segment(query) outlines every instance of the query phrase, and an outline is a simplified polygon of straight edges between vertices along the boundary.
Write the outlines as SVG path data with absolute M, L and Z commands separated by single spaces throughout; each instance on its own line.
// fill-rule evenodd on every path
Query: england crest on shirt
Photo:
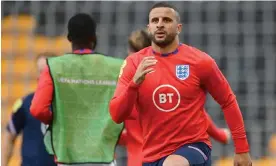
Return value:
M 189 76 L 189 65 L 176 65 L 176 77 L 181 80 L 184 80 L 188 78 Z

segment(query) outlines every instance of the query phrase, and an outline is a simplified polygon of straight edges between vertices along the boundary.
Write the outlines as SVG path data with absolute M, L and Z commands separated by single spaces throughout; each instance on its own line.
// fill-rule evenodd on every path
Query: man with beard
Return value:
M 235 148 L 234 166 L 248 166 L 252 165 L 249 153 L 249 145 L 246 136 L 243 119 L 235 96 L 226 79 L 212 58 L 205 53 L 193 47 L 183 44 L 179 42 L 179 34 L 183 28 L 180 22 L 180 17 L 175 7 L 163 2 L 154 5 L 149 12 L 149 22 L 148 27 L 152 40 L 152 45 L 136 53 L 127 57 L 122 73 L 120 75 L 118 84 L 114 96 L 110 102 L 110 113 L 113 120 L 117 123 L 121 123 L 131 115 L 134 106 L 138 110 L 139 118 L 142 129 L 143 137 L 143 145 L 142 149 L 143 157 L 143 166 L 211 166 L 211 143 L 207 132 L 208 124 L 207 118 L 204 114 L 204 106 L 206 99 L 207 91 L 219 103 L 222 109 L 227 123 L 230 128 Z
M 125 128 L 121 135 L 120 139 L 119 144 L 122 145 L 126 146 L 127 150 L 127 165 L 130 166 L 141 166 L 142 164 L 142 147 L 143 139 L 141 127 L 140 127 L 138 114 L 136 110 L 134 110 L 132 114 L 133 116 L 131 117 L 136 117 L 136 119 L 133 118 L 125 120 L 124 123 Z M 149 35 L 145 30 L 139 30 L 141 29 L 134 31 L 133 31 L 129 37 L 128 40 L 128 54 L 130 55 L 143 49 L 150 46 L 151 44 L 151 39 Z M 229 129 L 225 128 L 218 128 L 209 115 L 205 112 L 206 116 L 209 121 L 209 126 L 207 132 L 210 136 L 211 137 L 217 141 L 223 144 L 227 144 L 231 138 Z M 117 163 L 118 165 L 125 165 L 123 164 L 118 162 L 121 161 L 124 153 L 116 153 L 117 159 L 116 157 Z

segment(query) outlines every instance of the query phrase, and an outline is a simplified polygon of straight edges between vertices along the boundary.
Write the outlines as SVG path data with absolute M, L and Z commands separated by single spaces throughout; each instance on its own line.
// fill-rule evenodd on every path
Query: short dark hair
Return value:
M 132 32 L 128 39 L 129 49 L 132 51 L 137 52 L 144 48 L 145 48 L 151 45 L 151 40 L 148 33 L 144 30 L 137 30 L 133 32 Z
M 68 36 L 67 36 L 69 41 L 76 44 L 88 44 L 91 42 L 95 43 L 94 44 L 94 48 L 95 48 L 97 39 L 96 36 L 96 30 L 97 26 L 95 21 L 90 15 L 83 13 L 79 13 L 70 18 L 67 28 L 68 28 Z
M 151 8 L 149 12 L 150 13 L 153 9 L 158 8 L 162 8 L 162 7 L 166 8 L 170 8 L 174 10 L 176 13 L 176 17 L 178 22 L 180 22 L 180 17 L 178 9 L 174 6 L 168 3 L 164 2 L 157 2 L 159 3 L 155 3 Z

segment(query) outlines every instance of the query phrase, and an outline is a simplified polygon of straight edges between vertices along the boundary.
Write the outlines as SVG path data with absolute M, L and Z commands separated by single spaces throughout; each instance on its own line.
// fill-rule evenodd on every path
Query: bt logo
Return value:
M 166 85 L 161 85 L 156 88 L 153 93 L 152 98 L 153 102 L 157 109 L 161 110 L 159 111 L 168 112 L 173 111 L 179 106 L 180 102 L 180 94 L 178 90 L 173 86 L 168 84 L 164 84 Z

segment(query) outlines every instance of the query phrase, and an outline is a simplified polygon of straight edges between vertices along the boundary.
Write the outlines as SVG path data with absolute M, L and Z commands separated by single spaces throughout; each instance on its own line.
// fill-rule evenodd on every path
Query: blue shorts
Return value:
M 185 157 L 189 162 L 190 166 L 211 166 L 211 149 L 207 144 L 200 142 L 199 143 L 195 143 L 189 144 L 184 145 L 178 149 L 173 153 L 171 154 L 179 155 Z M 163 163 L 168 156 L 166 156 L 154 162 L 148 163 L 143 163 L 143 166 L 163 166 Z

